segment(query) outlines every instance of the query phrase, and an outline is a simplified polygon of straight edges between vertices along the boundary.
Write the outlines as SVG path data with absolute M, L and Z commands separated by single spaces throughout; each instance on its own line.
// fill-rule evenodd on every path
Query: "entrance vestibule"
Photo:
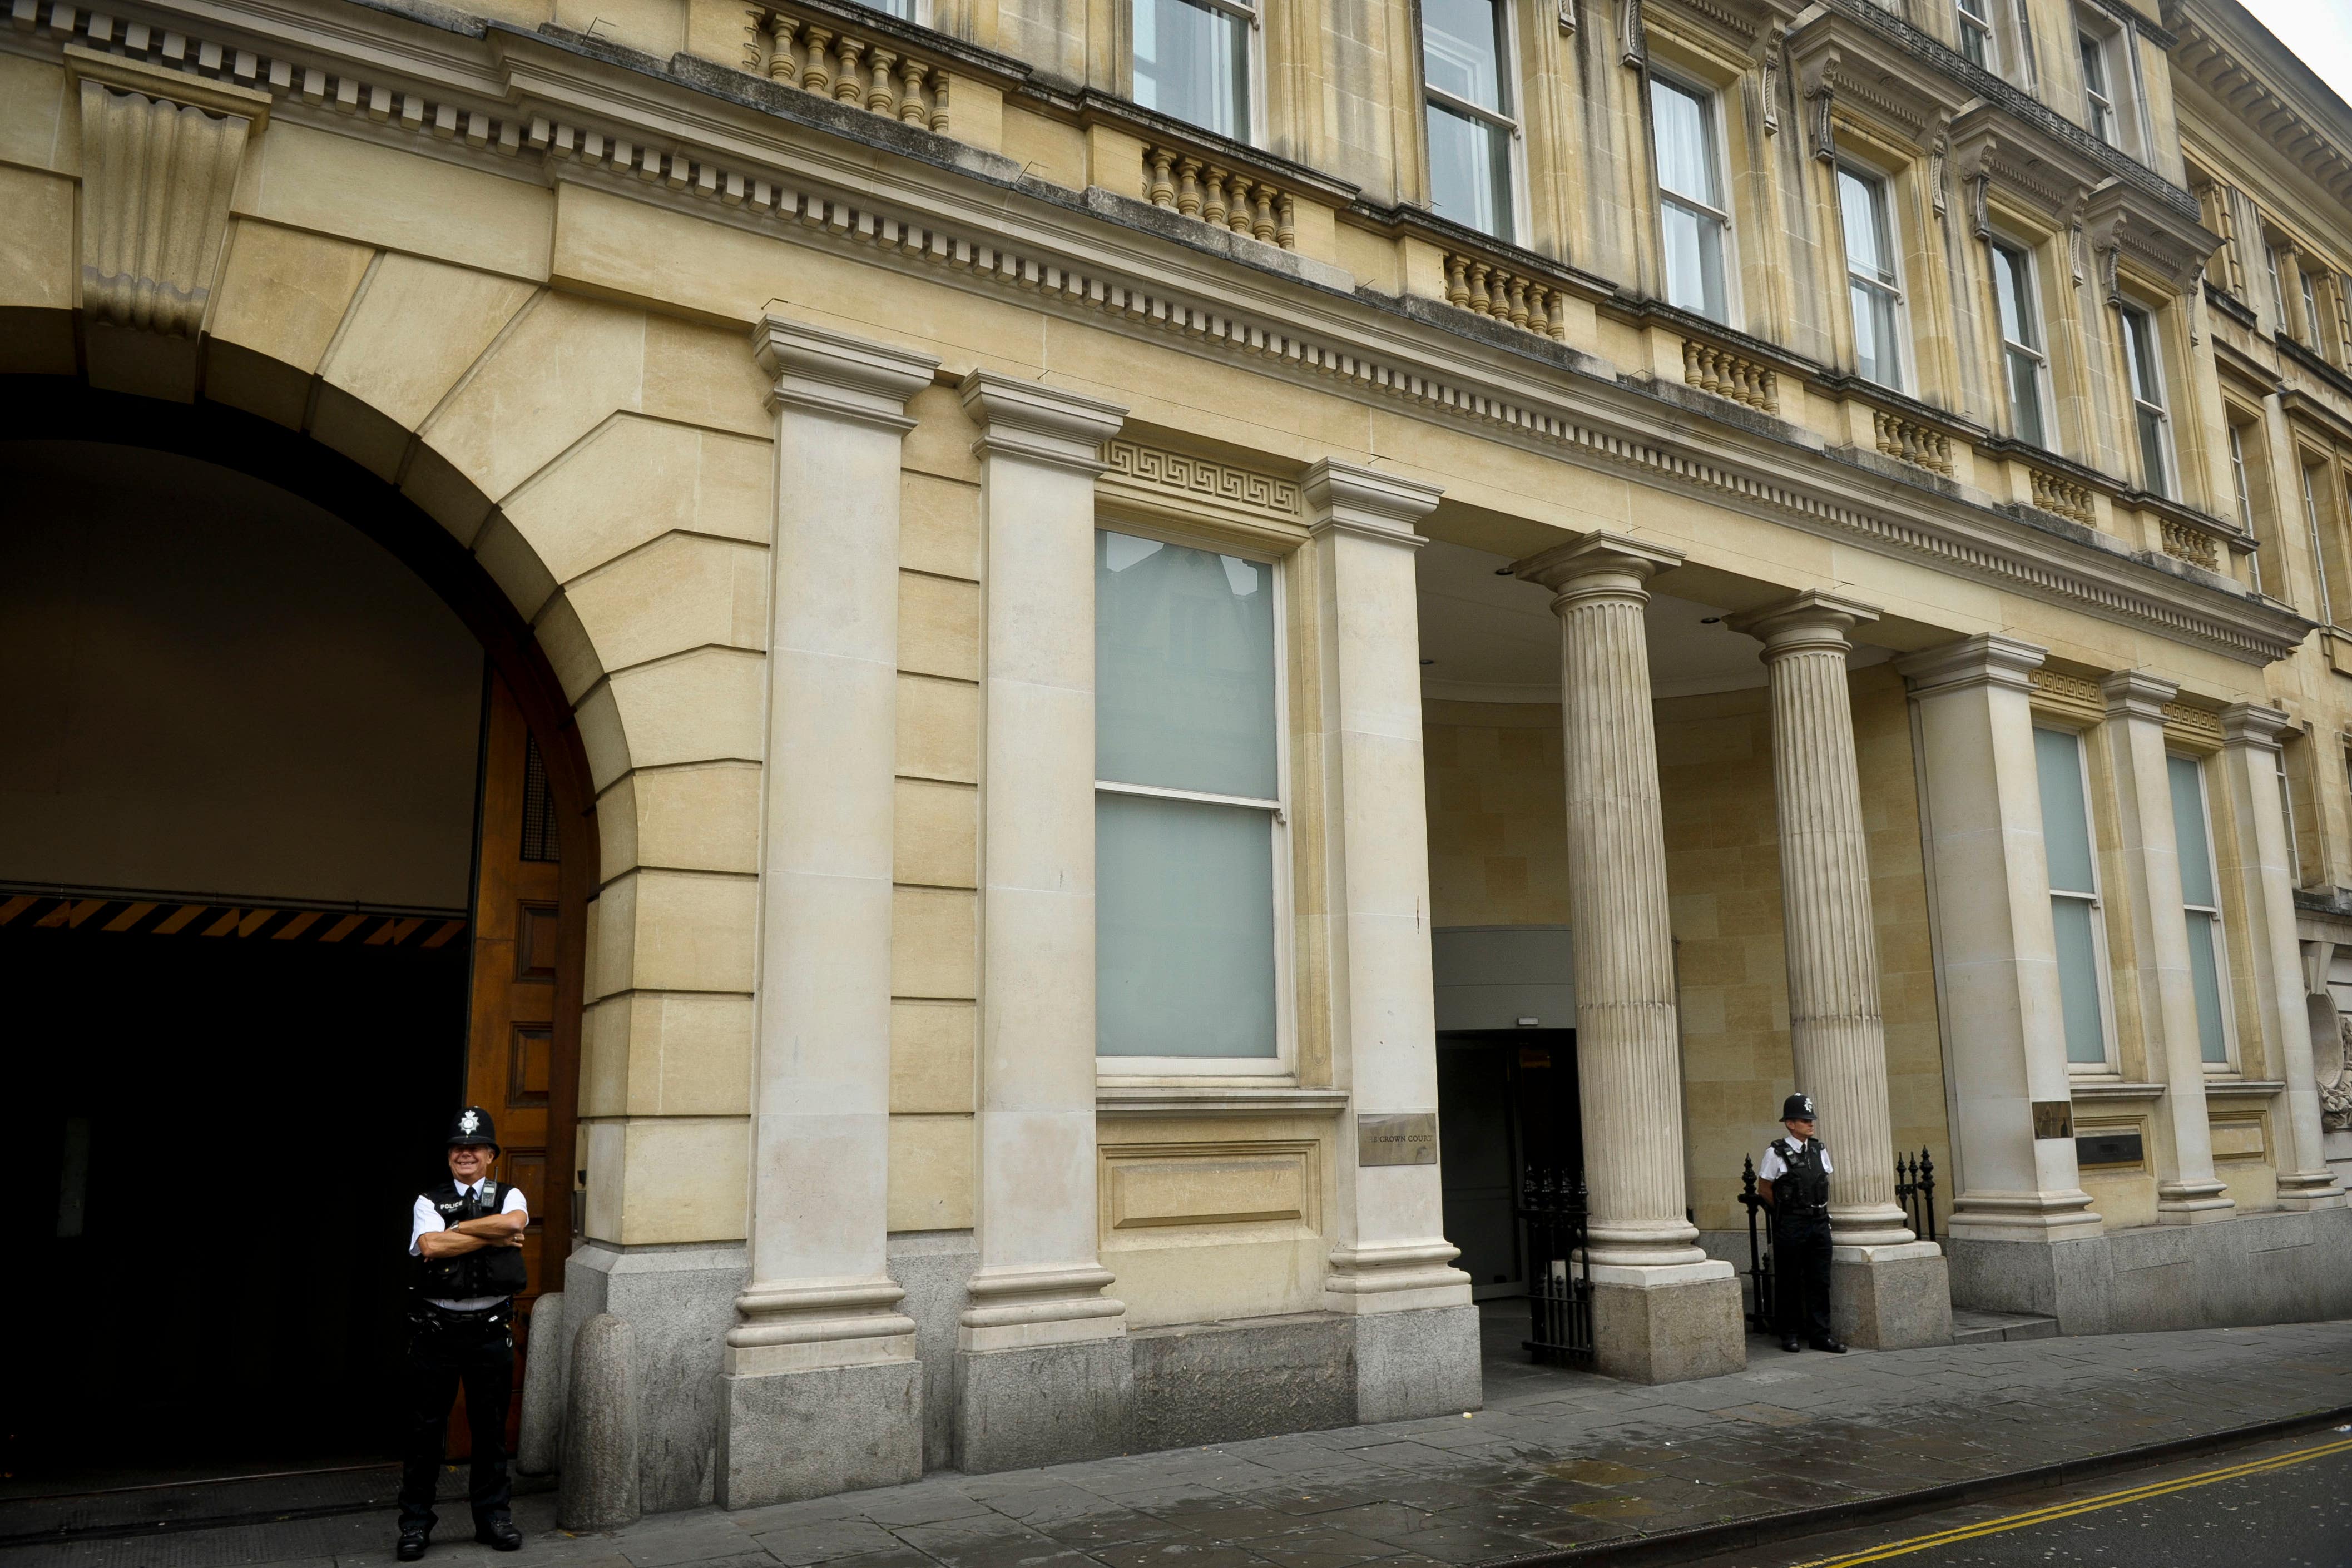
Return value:
M 593 832 L 576 738 L 544 716 L 552 677 L 514 659 L 530 636 L 518 623 L 488 639 L 496 588 L 454 592 L 438 527 L 346 463 L 241 415 L 140 405 L 136 423 L 96 416 L 115 399 L 22 379 L 1 387 L 36 438 L 0 444 L 0 476 L 13 500 L 0 545 L 0 977 L 18 1007 L 9 1083 L 19 1130 L 1 1161 L 25 1201 L 8 1210 L 6 1241 L 41 1288 L 11 1294 L 5 1328 L 26 1354 L 4 1397 L 10 1495 L 366 1463 L 396 1451 L 409 1199 L 439 1172 L 439 1132 L 461 1098 L 488 1105 L 534 1211 L 533 1287 L 552 1290 L 572 1235 L 572 1096 L 586 889 L 593 887 Z M 318 503 L 328 490 L 352 495 L 352 513 Z M 234 452 L 250 473 L 202 459 Z

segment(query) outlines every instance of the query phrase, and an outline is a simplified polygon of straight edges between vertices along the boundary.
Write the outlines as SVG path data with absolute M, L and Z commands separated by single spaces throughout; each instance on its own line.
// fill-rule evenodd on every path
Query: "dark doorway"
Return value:
M 279 938 L 300 913 L 210 909 L 166 936 L 171 904 L 109 932 L 135 904 L 108 901 L 78 924 L 42 927 L 39 902 L 0 928 L 0 992 L 13 998 L 12 1136 L 0 1142 L 13 1202 L 0 1220 L 17 1282 L 0 1307 L 12 1361 L 5 1422 L 10 1490 L 304 1468 L 376 1458 L 394 1450 L 409 1201 L 432 1169 L 440 1124 L 464 1082 L 467 953 L 462 940 L 425 947 L 436 925 L 415 921 L 403 943 L 366 939 L 395 920 L 371 916 L 337 942 L 320 941 L 340 915 Z
M 1519 1193 L 1529 1171 L 1581 1172 L 1582 1162 L 1573 1029 L 1528 1029 L 1451 1031 L 1438 1037 L 1439 1116 L 1445 1235 L 1462 1252 L 1455 1264 L 1471 1275 L 1475 1297 L 1521 1294 L 1526 1283 L 1524 1239 L 1517 1216 Z

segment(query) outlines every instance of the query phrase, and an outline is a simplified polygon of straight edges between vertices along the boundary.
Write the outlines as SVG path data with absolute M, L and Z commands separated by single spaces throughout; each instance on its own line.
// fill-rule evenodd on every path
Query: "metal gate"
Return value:
M 1588 1200 L 1582 1174 L 1529 1168 L 1524 1180 L 1519 1214 L 1526 1231 L 1531 1335 L 1523 1344 L 1537 1362 L 1589 1363 L 1593 1354 L 1592 1291 L 1585 1252 Z

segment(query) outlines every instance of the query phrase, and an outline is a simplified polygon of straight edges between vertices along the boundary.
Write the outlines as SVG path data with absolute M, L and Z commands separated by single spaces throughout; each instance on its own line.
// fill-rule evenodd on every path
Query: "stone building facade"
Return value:
M 481 5 L 16 0 L 0 57 L 0 326 L 15 457 L 47 475 L 26 528 L 66 528 L 119 450 L 170 462 L 146 511 L 243 476 L 357 527 L 454 608 L 521 716 L 568 857 L 546 912 L 553 1014 L 489 1070 L 545 1117 L 534 1409 L 560 1409 L 566 1338 L 598 1312 L 630 1323 L 642 1506 L 747 1505 L 901 1479 L 1476 1406 L 1479 1295 L 1526 1286 L 1509 1223 L 1538 1071 L 1586 1184 L 1598 1366 L 1657 1382 L 1743 1364 L 1740 1169 L 1792 1085 L 1815 1094 L 1833 1148 L 1839 1321 L 1866 1346 L 1947 1339 L 1952 1305 L 2043 1314 L 2075 1333 L 2338 1314 L 2352 1308 L 2352 1090 L 2336 999 L 2351 1004 L 2352 357 L 2352 113 L 2231 0 L 483 0 Z M 202 888 L 142 863 L 121 822 L 57 804 L 87 768 L 60 728 L 52 773 L 17 772 L 0 868 L 28 921 L 137 936 L 173 890 L 276 908 L 231 862 Z M 1896 1200 L 1898 1149 L 1944 1173 L 1934 1242 Z M 147 569 L 117 554 L 53 592 Z

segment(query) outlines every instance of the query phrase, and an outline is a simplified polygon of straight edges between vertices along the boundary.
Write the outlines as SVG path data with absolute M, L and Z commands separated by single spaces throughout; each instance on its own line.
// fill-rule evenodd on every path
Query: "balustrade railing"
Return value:
M 767 77 L 786 85 L 942 134 L 950 131 L 951 78 L 944 68 L 904 52 L 885 38 L 863 37 L 835 23 L 769 10 L 759 28 L 768 40 Z
M 2035 507 L 2086 527 L 2096 525 L 2093 492 L 2088 486 L 2034 467 L 2030 470 L 2032 501 Z
M 1222 166 L 1212 160 L 1177 148 L 1147 144 L 1143 159 L 1144 194 L 1150 204 L 1286 249 L 1296 248 L 1296 196 L 1279 186 L 1252 173 Z
M 2165 518 L 2160 525 L 2161 543 L 2166 553 L 2210 570 L 2220 570 L 2219 551 L 2215 538 L 2210 534 L 2186 524 Z
M 1949 435 L 1907 416 L 1873 408 L 1874 431 L 1876 448 L 1883 455 L 1948 477 L 1954 473 Z
M 1552 284 L 1470 255 L 1450 252 L 1445 256 L 1447 303 L 1560 343 L 1566 340 L 1565 295 Z
M 1685 384 L 1724 397 L 1776 416 L 1780 413 L 1778 372 L 1768 365 L 1693 339 L 1683 340 Z

